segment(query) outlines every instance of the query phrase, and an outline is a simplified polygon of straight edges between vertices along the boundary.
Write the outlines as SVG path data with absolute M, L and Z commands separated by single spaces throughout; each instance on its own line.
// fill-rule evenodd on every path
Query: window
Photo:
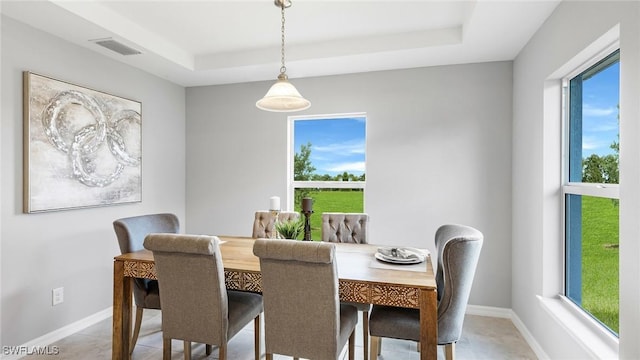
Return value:
M 364 212 L 366 117 L 363 113 L 345 115 L 290 117 L 290 139 L 291 153 L 289 176 L 289 198 L 293 200 L 293 210 L 301 211 L 302 198 L 309 197 L 313 199 L 313 210 L 315 215 L 311 217 L 312 239 L 318 241 L 321 237 L 321 213 L 326 212 Z
M 564 200 L 565 260 L 564 295 L 598 322 L 617 336 L 619 329 L 619 255 L 618 248 L 619 238 L 618 185 L 619 125 L 618 113 L 619 105 L 619 49 L 605 54 L 568 77 L 563 81 L 565 140 L 563 196 Z

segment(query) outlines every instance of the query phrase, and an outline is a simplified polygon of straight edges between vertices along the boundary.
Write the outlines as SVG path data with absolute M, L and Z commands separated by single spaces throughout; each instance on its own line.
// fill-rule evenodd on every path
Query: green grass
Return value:
M 617 203 L 610 199 L 596 197 L 582 196 L 582 203 L 582 241 L 582 307 L 616 333 L 619 331 L 619 251 L 618 247 L 619 241 L 619 208 Z
M 313 191 L 307 196 L 314 200 L 313 207 L 314 212 L 311 216 L 311 220 L 312 240 L 321 240 L 321 217 L 323 212 L 352 212 L 359 213 L 363 212 L 363 191 L 337 190 L 321 190 Z M 295 211 L 301 212 L 301 204 L 295 204 Z

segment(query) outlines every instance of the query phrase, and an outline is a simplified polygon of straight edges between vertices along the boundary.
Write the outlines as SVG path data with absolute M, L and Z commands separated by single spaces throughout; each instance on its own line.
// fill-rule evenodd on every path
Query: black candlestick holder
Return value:
M 311 241 L 311 230 L 310 219 L 311 215 L 313 212 L 313 210 L 309 210 L 307 211 L 303 211 L 303 215 L 305 216 L 304 231 L 304 236 L 303 240 L 306 241 Z

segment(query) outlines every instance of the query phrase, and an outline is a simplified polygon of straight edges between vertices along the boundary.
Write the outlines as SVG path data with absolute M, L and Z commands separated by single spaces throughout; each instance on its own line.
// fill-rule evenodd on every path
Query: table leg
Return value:
M 421 331 L 420 352 L 420 360 L 437 359 L 437 353 L 438 337 L 437 332 L 438 328 L 437 321 L 437 294 L 435 289 L 430 290 L 421 290 L 420 295 L 420 327 Z
M 113 296 L 113 309 L 112 360 L 126 360 L 130 359 L 129 347 L 131 332 L 132 291 L 132 278 L 126 278 L 124 275 L 124 261 L 114 261 Z

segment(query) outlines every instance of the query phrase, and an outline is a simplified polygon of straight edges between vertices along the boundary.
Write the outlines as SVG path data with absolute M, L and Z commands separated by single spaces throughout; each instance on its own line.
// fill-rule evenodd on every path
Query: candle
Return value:
M 312 212 L 312 209 L 313 199 L 309 198 L 303 198 L 302 203 L 302 210 L 305 212 Z
M 280 210 L 280 198 L 277 196 L 272 196 L 270 199 L 270 205 L 269 210 Z

